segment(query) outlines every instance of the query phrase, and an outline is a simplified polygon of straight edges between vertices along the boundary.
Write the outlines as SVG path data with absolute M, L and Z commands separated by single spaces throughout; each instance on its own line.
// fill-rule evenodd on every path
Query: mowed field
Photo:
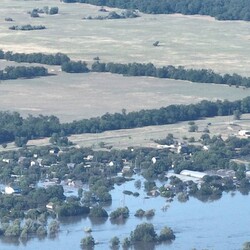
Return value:
M 62 122 L 66 122 L 103 115 L 107 112 L 112 113 L 117 112 L 121 112 L 123 108 L 128 112 L 146 109 L 158 108 L 172 104 L 185 104 L 196 103 L 204 99 L 214 101 L 218 99 L 225 100 L 223 99 L 234 100 L 241 99 L 250 95 L 250 89 L 230 87 L 226 85 L 221 85 L 194 83 L 186 81 L 181 81 L 143 77 L 124 77 L 120 75 L 105 73 L 71 74 L 57 71 L 59 67 L 50 67 L 50 71 L 54 72 L 58 75 L 31 79 L 25 79 L 2 81 L 0 84 L 0 110 L 6 110 L 17 111 L 24 116 L 31 114 L 36 116 L 40 114 L 49 115 L 56 115 Z
M 0 48 L 20 52 L 43 52 L 50 53 L 61 52 L 66 53 L 74 59 L 80 59 L 90 62 L 98 55 L 104 62 L 151 62 L 157 65 L 180 65 L 195 68 L 209 68 L 222 73 L 235 73 L 250 76 L 250 70 L 248 66 L 250 62 L 250 48 L 249 44 L 250 34 L 250 22 L 236 21 L 217 21 L 209 17 L 173 15 L 151 15 L 141 14 L 141 18 L 117 20 L 82 20 L 83 17 L 100 15 L 99 7 L 83 4 L 66 4 L 56 0 L 0 0 Z M 32 18 L 26 13 L 34 8 L 40 8 L 44 6 L 59 6 L 59 14 L 53 16 L 43 15 L 39 18 Z M 14 31 L 7 28 L 12 25 L 25 25 L 23 24 L 40 25 L 45 25 L 48 29 L 37 31 Z M 12 17 L 15 22 L 4 22 L 5 17 Z M 159 47 L 155 47 L 151 44 L 157 40 L 161 42 Z

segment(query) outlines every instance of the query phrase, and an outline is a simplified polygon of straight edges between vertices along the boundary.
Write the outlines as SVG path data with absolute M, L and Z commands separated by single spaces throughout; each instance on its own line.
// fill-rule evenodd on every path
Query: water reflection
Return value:
M 97 218 L 93 217 L 89 217 L 89 219 L 92 225 L 95 226 L 101 225 L 105 223 L 108 219 L 108 217 L 105 218 L 104 216 L 104 218 L 102 217 Z
M 109 249 L 109 242 L 112 237 L 117 236 L 122 243 L 125 238 L 130 236 L 130 232 L 135 229 L 137 225 L 149 221 L 146 217 L 140 218 L 134 216 L 135 212 L 139 209 L 147 210 L 154 209 L 156 215 L 151 218 L 149 222 L 153 224 L 158 235 L 164 226 L 168 226 L 172 228 L 176 235 L 176 239 L 171 243 L 167 243 L 158 245 L 137 243 L 134 247 L 128 249 L 141 250 L 190 249 L 194 248 L 201 249 L 225 249 L 238 250 L 244 242 L 248 241 L 250 237 L 249 226 L 250 222 L 249 209 L 249 199 L 247 191 L 223 193 L 222 197 L 218 196 L 212 197 L 204 197 L 199 200 L 191 196 L 186 203 L 180 203 L 176 198 L 170 203 L 166 203 L 166 199 L 162 197 L 148 197 L 148 199 L 143 199 L 146 195 L 142 188 L 138 190 L 135 184 L 137 180 L 143 181 L 142 177 L 137 176 L 134 181 L 128 182 L 116 187 L 111 192 L 113 200 L 111 204 L 106 204 L 106 209 L 109 214 L 118 208 L 124 205 L 128 207 L 130 212 L 129 218 L 123 221 L 113 223 L 107 218 L 90 219 L 89 217 L 81 216 L 62 218 L 59 220 L 61 225 L 59 233 L 54 240 L 47 237 L 41 240 L 36 237 L 32 238 L 28 238 L 28 242 L 22 242 L 16 238 L 11 238 L 1 237 L 0 245 L 0 249 L 8 250 L 59 249 L 80 249 L 80 242 L 86 235 L 84 228 L 89 227 L 92 229 L 92 235 L 99 244 L 94 247 L 95 250 Z M 123 195 L 123 190 L 129 190 L 133 192 L 138 191 L 140 196 L 136 197 Z

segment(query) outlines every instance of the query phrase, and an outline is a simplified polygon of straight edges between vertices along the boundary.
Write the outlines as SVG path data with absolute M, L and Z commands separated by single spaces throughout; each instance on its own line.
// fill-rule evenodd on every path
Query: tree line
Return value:
M 166 78 L 180 80 L 187 80 L 193 82 L 207 83 L 224 84 L 231 86 L 239 86 L 250 87 L 250 77 L 244 77 L 239 75 L 235 73 L 231 75 L 229 74 L 221 75 L 209 69 L 186 69 L 182 66 L 175 67 L 171 65 L 165 66 L 159 68 L 155 67 L 152 63 L 142 64 L 144 63 L 130 63 L 126 64 L 109 62 L 111 63 L 104 63 L 97 61 L 92 64 L 91 69 L 88 66 L 84 61 L 72 61 L 66 54 L 60 53 L 53 54 L 33 53 L 29 54 L 21 53 L 14 53 L 11 51 L 4 52 L 3 50 L 0 50 L 0 59 L 4 59 L 10 61 L 21 62 L 36 63 L 52 65 L 61 65 L 61 70 L 70 73 L 87 73 L 91 71 L 94 72 L 107 72 L 125 75 L 128 76 L 148 76 L 160 78 Z
M 206 117 L 223 116 L 232 115 L 236 110 L 242 113 L 250 113 L 250 96 L 241 100 L 233 101 L 231 102 L 226 100 L 213 102 L 205 100 L 197 104 L 183 105 L 172 105 L 158 109 L 144 110 L 136 111 L 127 113 L 124 111 L 121 113 L 115 113 L 113 114 L 107 113 L 100 117 L 98 117 L 65 123 L 61 124 L 58 118 L 54 116 L 45 116 L 41 115 L 37 117 L 31 116 L 31 115 L 26 118 L 21 117 L 19 113 L 0 112 L 0 143 L 4 143 L 22 138 L 26 140 L 34 138 L 47 137 L 51 136 L 54 133 L 59 133 L 64 136 L 72 134 L 89 133 L 97 133 L 110 130 L 127 129 L 146 126 L 155 125 L 173 124 L 182 121 L 187 121 L 200 119 Z
M 197 14 L 202 15 L 208 15 L 214 17 L 219 20 L 241 20 L 250 21 L 250 6 L 248 0 L 177 0 L 161 0 L 157 1 L 149 0 L 129 0 L 125 1 L 121 0 L 63 0 L 64 3 L 86 3 L 95 5 L 112 7 L 126 9 L 137 9 L 142 12 L 152 14 L 167 14 L 180 13 L 186 15 L 193 15 Z
M 49 75 L 47 69 L 43 67 L 39 67 L 31 66 L 32 67 L 20 66 L 15 67 L 13 66 L 7 66 L 4 70 L 0 70 L 0 80 L 6 80 L 22 78 L 32 78 L 40 76 L 45 76 Z
M 0 59 L 4 59 L 8 61 L 13 61 L 21 63 L 21 62 L 34 63 L 44 64 L 51 65 L 61 65 L 66 62 L 70 61 L 70 58 L 66 55 L 62 53 L 51 54 L 35 53 L 26 54 L 24 53 L 13 53 L 12 51 L 8 51 L 4 52 L 3 50 L 0 50 Z
M 37 30 L 41 30 L 46 29 L 46 27 L 42 25 L 33 26 L 29 24 L 27 25 L 18 26 L 20 25 L 14 25 L 9 27 L 10 30 L 19 30 L 24 31 Z
M 126 64 L 118 63 L 100 63 L 98 61 L 92 64 L 92 71 L 97 72 L 107 72 L 126 75 L 127 76 L 148 76 L 160 78 L 166 78 L 180 80 L 187 80 L 193 82 L 208 83 L 223 84 L 241 86 L 250 87 L 250 77 L 243 77 L 235 73 L 232 75 L 227 74 L 223 75 L 223 76 L 209 69 L 186 69 L 182 66 L 175 67 L 171 65 L 162 67 L 157 69 L 152 63 L 142 64 L 144 63 L 130 63 Z

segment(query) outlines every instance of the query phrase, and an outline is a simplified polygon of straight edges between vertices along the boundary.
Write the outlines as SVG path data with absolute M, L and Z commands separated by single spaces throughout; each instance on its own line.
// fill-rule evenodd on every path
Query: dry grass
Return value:
M 241 120 L 234 120 L 232 116 L 228 117 L 221 117 L 209 118 L 195 121 L 198 127 L 198 132 L 189 132 L 189 127 L 188 122 L 181 122 L 176 124 L 157 126 L 150 126 L 141 128 L 129 129 L 125 129 L 114 131 L 107 131 L 102 133 L 74 135 L 68 137 L 76 146 L 87 147 L 91 147 L 94 149 L 100 149 L 100 142 L 104 142 L 106 147 L 110 147 L 118 149 L 124 149 L 128 147 L 157 147 L 156 139 L 164 139 L 168 133 L 172 133 L 177 140 L 182 141 L 184 137 L 188 138 L 193 137 L 198 141 L 206 128 L 208 127 L 210 136 L 217 135 L 221 135 L 225 139 L 230 136 L 238 136 L 239 130 L 243 129 L 250 130 L 250 115 L 248 114 L 242 116 Z M 45 139 L 31 140 L 28 142 L 28 146 L 42 146 L 49 145 L 49 138 L 43 138 Z M 9 144 L 6 150 L 14 149 L 14 144 Z
M 29 114 L 36 115 L 42 114 L 47 115 L 55 115 L 59 117 L 62 122 L 76 120 L 98 116 L 102 115 L 107 112 L 113 113 L 120 112 L 124 107 L 129 112 L 144 109 L 158 108 L 172 104 L 188 104 L 198 102 L 204 99 L 212 100 L 223 99 L 233 100 L 240 99 L 250 95 L 250 89 L 237 88 L 220 85 L 193 83 L 185 81 L 180 81 L 142 77 L 127 77 L 106 73 L 74 74 L 69 74 L 61 72 L 57 72 L 58 76 L 52 76 L 33 79 L 22 79 L 18 80 L 2 81 L 0 85 L 0 110 L 18 111 L 25 116 Z M 58 70 L 58 67 L 50 67 L 50 70 Z
M 56 0 L 29 1 L 11 0 L 1 0 L 0 19 L 0 48 L 21 52 L 44 52 L 48 53 L 63 52 L 69 54 L 72 58 L 85 60 L 91 62 L 94 57 L 98 56 L 104 61 L 127 62 L 152 62 L 158 65 L 180 65 L 197 68 L 211 68 L 218 72 L 238 73 L 250 76 L 250 70 L 248 66 L 250 62 L 249 31 L 250 23 L 241 21 L 234 22 L 226 21 L 217 21 L 210 17 L 174 15 L 151 15 L 141 14 L 141 18 L 121 20 L 81 20 L 88 15 L 96 16 L 100 14 L 99 7 L 83 4 L 65 4 Z M 26 12 L 37 7 L 47 6 L 58 6 L 60 14 L 53 16 L 41 16 L 41 18 L 31 18 Z M 26 32 L 7 30 L 10 25 L 23 24 L 46 25 L 47 30 Z M 12 17 L 16 21 L 12 23 L 3 21 L 6 16 Z M 151 45 L 157 40 L 161 41 L 159 48 Z

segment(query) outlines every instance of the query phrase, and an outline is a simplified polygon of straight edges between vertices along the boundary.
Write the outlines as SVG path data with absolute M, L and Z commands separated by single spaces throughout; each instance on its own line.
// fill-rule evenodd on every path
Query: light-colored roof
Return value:
M 206 173 L 197 171 L 186 170 L 182 170 L 180 173 L 180 175 L 191 176 L 191 177 L 202 178 L 206 175 L 207 175 Z

